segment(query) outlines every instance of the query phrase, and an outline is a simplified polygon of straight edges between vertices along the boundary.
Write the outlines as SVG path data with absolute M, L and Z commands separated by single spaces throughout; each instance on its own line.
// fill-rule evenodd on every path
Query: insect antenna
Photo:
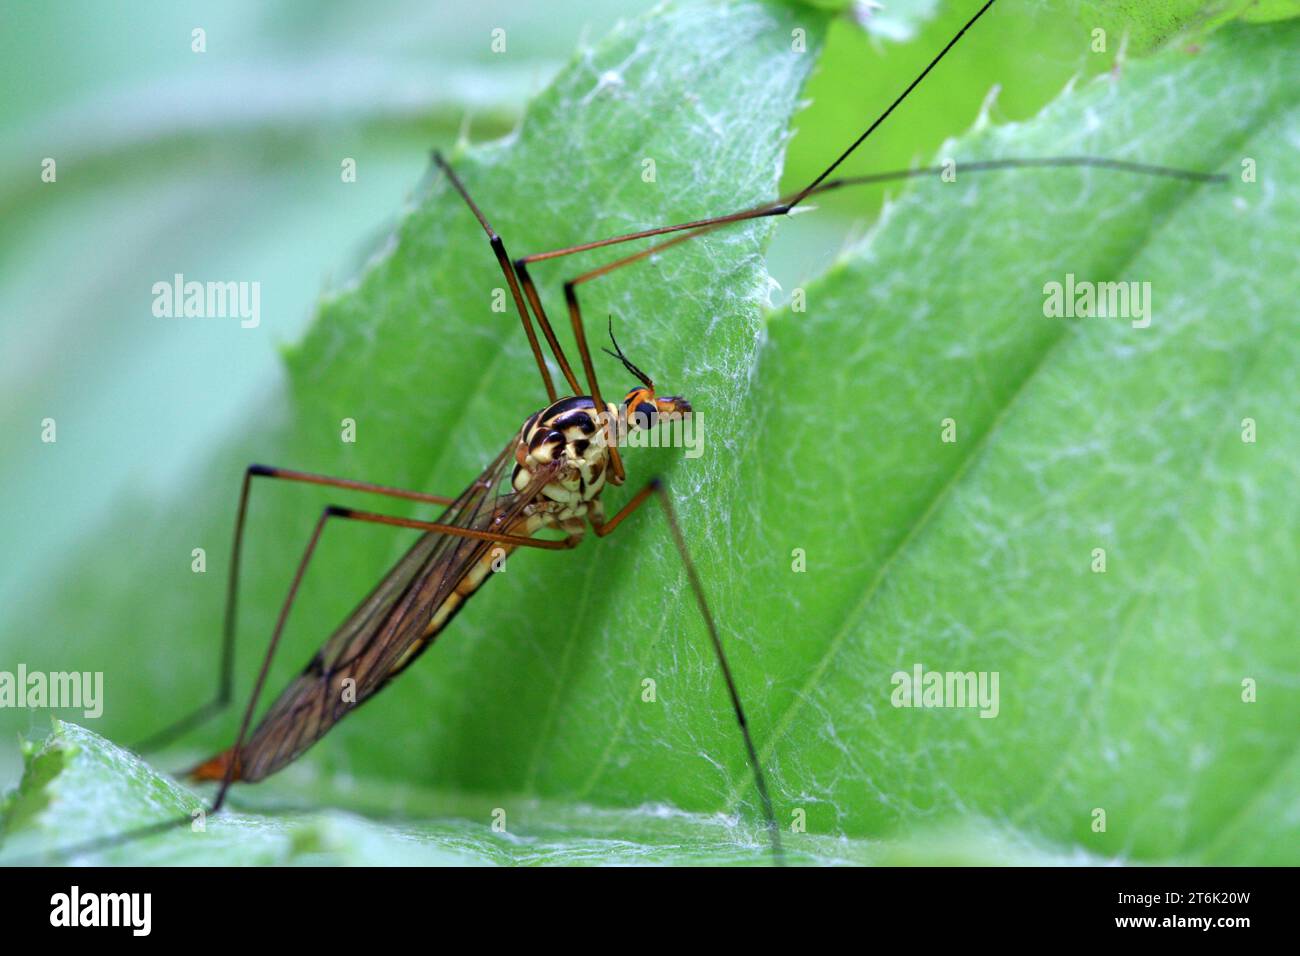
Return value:
M 607 354 L 619 359 L 626 369 L 646 386 L 653 389 L 653 382 L 642 370 L 628 359 L 617 342 L 613 331 L 612 314 L 609 318 L 608 332 L 615 349 L 606 348 L 601 349 Z

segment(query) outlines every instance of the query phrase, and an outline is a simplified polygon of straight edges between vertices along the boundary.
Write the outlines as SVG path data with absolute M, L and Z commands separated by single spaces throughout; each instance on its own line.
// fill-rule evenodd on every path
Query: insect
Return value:
M 648 501 L 655 501 L 664 514 L 724 680 L 750 767 L 775 861 L 782 860 L 781 839 L 772 800 L 720 634 L 665 483 L 656 477 L 642 484 L 621 509 L 607 517 L 601 497 L 606 489 L 629 481 L 620 436 L 693 411 L 688 398 L 660 395 L 654 381 L 624 354 L 609 326 L 612 353 L 635 382 L 619 404 L 608 401 L 597 378 L 578 295 L 581 285 L 711 231 L 747 221 L 789 213 L 811 196 L 852 185 L 931 175 L 933 168 L 831 179 L 842 163 L 881 125 L 993 4 L 988 1 L 872 124 L 808 185 L 790 196 L 749 209 L 582 243 L 514 259 L 453 169 L 439 156 L 435 161 L 481 225 L 508 286 L 541 378 L 547 404 L 527 417 L 488 466 L 456 498 L 257 464 L 246 471 L 239 500 L 223 637 L 223 661 L 218 698 L 141 744 L 141 750 L 161 746 L 203 722 L 229 703 L 239 584 L 239 564 L 250 492 L 256 478 L 337 488 L 446 507 L 435 521 L 420 521 L 375 511 L 330 506 L 320 515 L 299 561 L 232 745 L 194 767 L 191 777 L 218 783 L 210 813 L 221 809 L 234 782 L 259 782 L 294 761 L 348 714 L 380 692 L 428 649 L 490 577 L 494 560 L 517 549 L 563 550 L 577 546 L 589 527 L 598 537 L 611 534 Z M 276 651 L 302 581 L 327 523 L 353 521 L 421 531 L 421 536 L 254 722 Z M 534 263 L 646 239 L 657 240 L 647 247 L 583 273 L 565 283 L 564 294 L 582 376 L 581 380 L 559 342 L 529 270 Z M 1091 156 L 997 160 L 965 166 L 970 173 L 1030 167 L 1097 166 L 1137 173 L 1201 180 L 1217 177 Z M 190 820 L 187 816 L 123 836 L 156 832 Z M 564 381 L 557 386 L 546 357 L 548 349 Z M 544 531 L 559 532 L 564 538 L 537 537 Z

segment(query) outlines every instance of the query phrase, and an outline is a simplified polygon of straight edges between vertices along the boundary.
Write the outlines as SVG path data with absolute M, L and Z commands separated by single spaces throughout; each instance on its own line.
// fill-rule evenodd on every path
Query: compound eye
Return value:
M 654 404 L 647 402 L 642 402 L 636 406 L 635 413 L 637 427 L 648 428 L 652 428 L 656 426 L 657 422 L 657 409 Z

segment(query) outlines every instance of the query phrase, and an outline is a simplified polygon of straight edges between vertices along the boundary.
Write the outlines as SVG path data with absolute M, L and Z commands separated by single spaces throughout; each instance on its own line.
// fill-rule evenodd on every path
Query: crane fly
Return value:
M 929 167 L 830 179 L 837 169 L 890 115 L 994 3 L 988 0 L 875 121 L 809 185 L 781 199 L 736 212 L 633 232 L 513 259 L 462 181 L 443 157 L 434 153 L 434 163 L 480 223 L 505 278 L 537 366 L 548 404 L 528 417 L 476 479 L 456 498 L 258 464 L 246 469 L 238 504 L 223 630 L 222 663 L 215 699 L 139 745 L 140 750 L 160 748 L 219 712 L 231 701 L 240 557 L 253 479 L 264 478 L 368 493 L 446 508 L 433 522 L 336 506 L 326 507 L 315 524 L 282 605 L 233 745 L 192 768 L 189 778 L 219 784 L 209 812 L 221 809 L 234 782 L 256 783 L 294 761 L 356 707 L 375 696 L 425 652 L 488 579 L 497 560 L 518 549 L 565 550 L 578 546 L 589 527 L 599 538 L 612 533 L 648 500 L 659 504 L 707 633 L 739 728 L 775 863 L 783 861 L 781 838 L 770 793 L 714 616 L 663 479 L 653 477 L 609 518 L 600 496 L 609 485 L 623 485 L 628 477 L 619 447 L 627 433 L 693 414 L 688 398 L 660 394 L 653 380 L 623 353 L 609 324 L 612 355 L 636 382 L 617 405 L 606 400 L 598 382 L 577 293 L 579 286 L 718 228 L 791 212 L 808 197 L 848 186 L 932 176 L 942 169 Z M 290 611 L 326 525 L 349 520 L 424 532 L 274 700 L 254 727 L 253 719 Z M 581 274 L 564 283 L 564 296 L 585 385 L 580 381 L 559 342 L 529 270 L 531 264 L 643 239 L 657 239 L 652 245 Z M 1086 166 L 1200 182 L 1225 181 L 1221 175 L 1087 156 L 987 160 L 963 165 L 963 172 Z M 185 816 L 65 849 L 65 854 L 93 849 L 160 832 L 191 821 Z M 544 340 L 568 391 L 558 390 L 542 346 Z M 563 537 L 537 537 L 548 530 Z

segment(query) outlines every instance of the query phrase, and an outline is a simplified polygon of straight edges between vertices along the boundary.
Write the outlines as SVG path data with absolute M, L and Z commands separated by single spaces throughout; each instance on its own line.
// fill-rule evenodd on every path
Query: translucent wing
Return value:
M 349 616 L 270 707 L 240 751 L 234 779 L 252 782 L 262 779 L 296 759 L 344 717 L 373 696 L 430 645 L 441 628 L 429 629 L 435 614 L 468 571 L 498 544 L 441 532 L 427 532 L 409 550 Z M 511 469 L 516 440 L 512 440 L 471 486 L 437 518 L 437 522 L 460 528 L 510 532 L 515 521 L 552 478 L 554 469 L 538 471 L 523 492 L 502 491 L 503 480 Z M 233 752 L 233 747 L 194 769 L 193 776 L 199 779 L 223 779 Z

